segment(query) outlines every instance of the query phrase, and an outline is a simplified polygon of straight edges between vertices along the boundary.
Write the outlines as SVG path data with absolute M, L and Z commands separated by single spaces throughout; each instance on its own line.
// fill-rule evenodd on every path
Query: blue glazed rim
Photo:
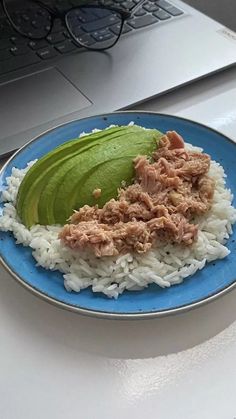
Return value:
M 167 316 L 182 313 L 193 309 L 199 307 L 216 299 L 230 291 L 236 286 L 236 278 L 233 279 L 230 284 L 217 291 L 211 293 L 207 296 L 190 303 L 181 305 L 173 308 L 153 311 L 130 312 L 113 312 L 80 307 L 72 303 L 67 303 L 59 300 L 46 294 L 24 280 L 5 262 L 4 258 L 0 254 L 0 261 L 5 269 L 12 275 L 15 280 L 35 295 L 44 300 L 58 307 L 84 315 L 100 318 L 124 320 L 129 320 L 144 319 Z M 99 118 L 105 121 L 109 118 L 121 116 L 136 115 L 138 120 L 142 115 L 147 117 L 147 116 L 173 119 L 192 124 L 211 132 L 223 138 L 227 142 L 235 146 L 235 142 L 231 139 L 218 131 L 203 124 L 193 121 L 189 119 L 167 114 L 145 111 L 118 111 L 118 112 L 96 115 L 78 120 L 77 119 L 64 124 L 58 125 L 51 129 L 44 132 L 40 135 L 34 138 L 13 154 L 0 170 L 0 177 L 10 162 L 23 150 L 36 141 L 48 134 L 58 129 L 77 122 L 81 122 L 93 120 L 95 118 Z

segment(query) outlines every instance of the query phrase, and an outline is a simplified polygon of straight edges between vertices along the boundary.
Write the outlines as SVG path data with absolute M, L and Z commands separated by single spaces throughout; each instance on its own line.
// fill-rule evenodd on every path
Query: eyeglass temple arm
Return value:
M 146 0 L 140 0 L 138 4 L 136 4 L 130 9 L 124 9 L 120 7 L 118 8 L 114 8 L 114 10 L 116 10 L 122 15 L 125 20 L 130 18 L 136 10 L 140 8 L 140 7 Z M 105 8 L 105 1 L 103 5 Z
M 130 9 L 129 8 L 130 16 L 133 15 L 134 12 L 138 9 L 139 9 L 140 6 L 146 1 L 148 0 L 140 0 L 139 3 L 138 3 L 135 5 Z

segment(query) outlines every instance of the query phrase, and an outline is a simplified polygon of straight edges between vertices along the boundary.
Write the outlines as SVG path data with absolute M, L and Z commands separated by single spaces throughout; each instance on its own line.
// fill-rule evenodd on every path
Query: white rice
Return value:
M 226 257 L 230 252 L 225 244 L 232 231 L 232 225 L 236 220 L 236 209 L 231 205 L 233 197 L 230 191 L 225 185 L 225 175 L 223 167 L 212 160 L 209 175 L 216 180 L 216 186 L 212 208 L 206 215 L 196 218 L 194 222 L 199 224 L 198 241 L 190 247 L 169 244 L 159 248 L 155 248 L 143 255 L 129 253 L 116 257 L 105 257 L 100 259 L 85 251 L 72 250 L 64 246 L 58 238 L 58 234 L 61 228 L 60 226 L 45 226 L 35 225 L 29 230 L 21 223 L 16 213 L 15 204 L 18 188 L 26 172 L 34 162 L 30 162 L 24 170 L 13 168 L 11 176 L 6 179 L 7 187 L 2 193 L 1 200 L 5 202 L 2 216 L 0 218 L 0 231 L 12 231 L 17 243 L 32 247 L 32 253 L 38 265 L 50 270 L 59 270 L 63 274 L 65 290 L 78 292 L 82 289 L 92 286 L 92 292 L 101 292 L 110 297 L 116 298 L 125 290 L 140 290 L 152 283 L 156 283 L 159 287 L 169 287 L 174 284 L 179 284 L 186 278 L 192 275 L 198 270 L 203 268 L 207 262 Z M 188 144 L 187 148 L 197 152 L 203 150 Z

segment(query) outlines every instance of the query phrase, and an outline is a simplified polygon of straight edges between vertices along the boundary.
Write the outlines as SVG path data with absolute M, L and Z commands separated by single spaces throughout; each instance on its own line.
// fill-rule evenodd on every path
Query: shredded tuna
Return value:
M 151 233 L 144 222 L 137 223 L 136 221 L 124 223 L 120 222 L 115 224 L 104 224 L 97 221 L 93 221 L 89 222 L 81 222 L 78 224 L 68 224 L 63 227 L 63 236 L 61 236 L 66 244 L 73 249 L 77 248 L 79 249 L 83 249 L 87 247 L 91 248 L 97 257 L 117 255 L 121 252 L 130 248 L 140 253 L 146 252 L 152 245 Z
M 210 164 L 210 157 L 203 153 L 188 152 L 185 148 L 183 138 L 174 131 L 168 131 L 161 139 L 157 149 L 153 154 L 152 161 L 144 156 L 139 156 L 134 160 L 134 164 L 136 176 L 135 183 L 125 188 L 120 189 L 117 200 L 111 199 L 101 208 L 86 205 L 72 215 L 70 219 L 70 224 L 66 224 L 62 230 L 59 237 L 68 246 L 76 249 L 90 249 L 97 257 L 117 255 L 124 252 L 131 251 L 142 253 L 147 251 L 154 245 L 167 242 L 183 244 L 187 246 L 192 244 L 197 238 L 198 226 L 193 223 L 194 216 L 203 214 L 209 210 L 211 206 L 214 192 L 214 181 L 208 175 Z

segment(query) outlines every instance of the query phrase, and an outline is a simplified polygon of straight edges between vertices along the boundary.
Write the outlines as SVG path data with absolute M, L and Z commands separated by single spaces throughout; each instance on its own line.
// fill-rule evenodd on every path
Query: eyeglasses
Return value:
M 83 47 L 93 50 L 105 50 L 114 46 L 120 38 L 125 21 L 131 17 L 135 11 L 145 0 L 142 0 L 130 10 L 125 10 L 117 7 L 94 4 L 81 5 L 82 0 L 78 0 L 79 5 L 68 9 L 64 11 L 60 11 L 56 8 L 52 7 L 41 1 L 15 0 L 2 0 L 3 9 L 8 19 L 15 30 L 22 35 L 33 40 L 38 40 L 46 38 L 52 30 L 55 19 L 61 19 L 69 34 L 77 46 Z M 73 4 L 77 3 L 73 0 Z

